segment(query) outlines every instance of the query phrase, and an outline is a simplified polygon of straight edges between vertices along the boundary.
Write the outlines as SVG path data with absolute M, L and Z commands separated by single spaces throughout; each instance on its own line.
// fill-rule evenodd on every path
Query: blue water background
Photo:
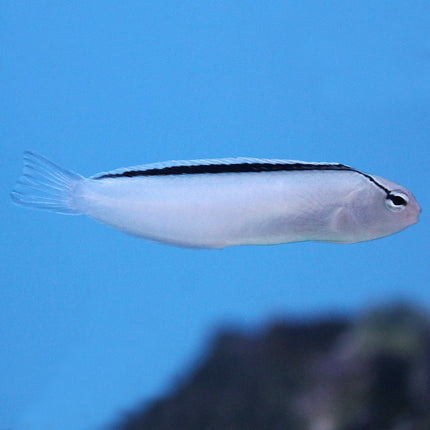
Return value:
M 89 430 L 113 421 L 134 406 L 166 391 L 185 375 L 218 327 L 230 325 L 251 329 L 279 317 L 309 317 L 334 314 L 353 314 L 381 303 L 404 299 L 430 309 L 429 261 L 430 145 L 430 1 L 301 1 L 168 1 L 0 2 L 0 249 L 0 430 Z M 45 212 L 24 210 L 12 204 L 8 195 L 20 173 L 24 149 L 37 151 L 62 165 L 85 175 L 129 165 L 173 159 L 241 156 L 341 162 L 396 181 L 412 190 L 423 208 L 420 224 L 382 240 L 347 246 L 307 243 L 265 247 L 241 247 L 216 251 L 180 249 L 137 240 L 82 217 L 62 216 Z

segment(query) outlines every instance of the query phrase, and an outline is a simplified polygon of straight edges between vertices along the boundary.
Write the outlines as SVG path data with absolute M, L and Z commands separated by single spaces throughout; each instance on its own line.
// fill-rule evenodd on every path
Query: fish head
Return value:
M 363 229 L 365 229 L 370 237 L 366 240 L 384 237 L 401 231 L 408 227 L 417 223 L 421 212 L 421 207 L 410 190 L 396 183 L 381 177 L 373 176 L 378 186 L 369 181 L 368 187 L 356 196 L 361 201 L 356 204 L 356 218 Z

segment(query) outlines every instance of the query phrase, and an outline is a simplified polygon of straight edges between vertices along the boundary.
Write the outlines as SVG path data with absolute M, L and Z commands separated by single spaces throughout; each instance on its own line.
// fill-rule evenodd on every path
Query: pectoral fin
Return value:
M 344 207 L 340 207 L 334 212 L 332 221 L 330 225 L 333 232 L 339 233 L 343 233 L 343 232 L 347 233 L 351 231 L 351 217 L 348 209 Z

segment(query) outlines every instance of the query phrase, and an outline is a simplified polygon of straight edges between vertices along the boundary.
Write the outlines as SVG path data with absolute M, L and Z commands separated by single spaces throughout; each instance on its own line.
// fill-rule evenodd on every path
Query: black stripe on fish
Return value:
M 214 164 L 198 164 L 171 166 L 134 170 L 126 170 L 122 172 L 114 173 L 105 173 L 92 179 L 125 178 L 156 176 L 184 175 L 203 174 L 240 173 L 274 172 L 285 171 L 348 171 L 355 172 L 364 176 L 377 186 L 389 194 L 389 190 L 379 183 L 371 176 L 361 172 L 351 167 L 341 164 L 331 164 L 297 163 L 241 162 L 242 163 Z
M 181 175 L 190 174 L 207 174 L 264 172 L 287 171 L 331 170 L 355 170 L 347 166 L 340 164 L 324 164 L 302 163 L 295 163 L 243 162 L 238 163 L 218 164 L 196 164 L 188 165 L 168 166 L 157 168 L 153 168 L 138 170 L 128 170 L 117 173 L 106 173 L 94 179 L 98 179 L 124 177 L 149 176 Z

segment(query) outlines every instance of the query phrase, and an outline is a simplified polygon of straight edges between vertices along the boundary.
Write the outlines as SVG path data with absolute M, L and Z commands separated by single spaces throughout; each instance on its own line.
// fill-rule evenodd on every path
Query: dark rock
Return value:
M 404 306 L 398 306 L 373 311 L 354 322 L 344 319 L 316 321 L 304 323 L 285 322 L 274 324 L 261 334 L 250 335 L 228 331 L 219 335 L 207 357 L 182 385 L 169 395 L 127 416 L 117 428 L 121 430 L 306 430 L 430 430 L 430 325 L 428 319 L 420 313 Z

